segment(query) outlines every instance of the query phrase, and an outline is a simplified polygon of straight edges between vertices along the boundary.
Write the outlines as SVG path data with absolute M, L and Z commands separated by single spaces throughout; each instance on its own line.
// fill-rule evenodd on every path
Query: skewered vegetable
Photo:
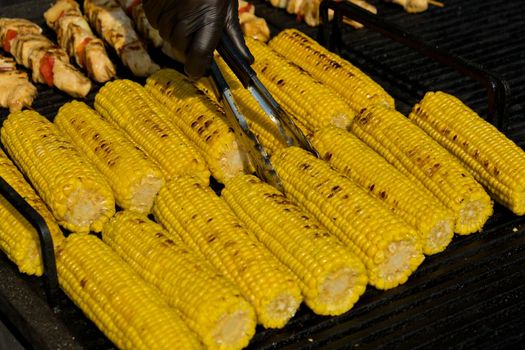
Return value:
M 409 118 L 449 151 L 454 154 L 479 182 L 484 185 L 496 200 L 509 208 L 518 215 L 525 215 L 525 152 L 504 135 L 456 98 L 443 92 L 429 92 L 413 109 Z
M 60 286 L 68 296 L 97 326 L 119 349 L 160 349 L 203 349 L 202 345 L 182 320 L 176 310 L 170 307 L 156 290 L 139 277 L 115 252 L 95 236 L 72 234 L 66 239 L 66 243 L 57 258 L 57 269 Z
M 19 65 L 20 63 L 32 71 L 32 81 L 39 83 L 44 83 L 51 87 L 56 87 L 74 97 L 85 97 L 91 89 L 91 81 L 69 63 L 69 58 L 65 51 L 55 45 L 51 41 L 41 34 L 41 28 L 29 21 L 21 19 L 0 18 L 0 40 L 3 42 L 5 50 L 13 55 Z
M 159 192 L 153 210 L 155 217 L 170 233 L 179 235 L 188 246 L 212 263 L 214 267 L 237 285 L 247 300 L 251 302 L 256 311 L 259 323 L 268 328 L 281 328 L 294 315 L 302 300 L 301 293 L 295 276 L 272 256 L 253 234 L 244 227 L 225 203 L 208 187 L 203 187 L 195 177 L 181 177 L 168 182 Z
M 41 197 L 51 210 L 58 222 L 67 229 L 80 232 L 87 232 L 91 230 L 98 232 L 102 229 L 103 224 L 115 213 L 115 202 L 111 189 L 101 174 L 79 154 L 72 143 L 61 133 L 55 125 L 35 111 L 23 111 L 10 114 L 1 130 L 1 141 L 11 157 L 31 182 Z
M 93 110 L 82 102 L 75 101 L 62 105 L 54 121 L 59 128 L 86 158 L 102 173 L 112 189 L 117 203 L 122 208 L 147 213 L 151 210 L 155 196 L 164 182 L 162 174 L 158 167 L 131 143 L 120 130 L 114 128 L 105 121 Z
M 146 88 L 155 98 L 163 103 L 175 115 L 169 120 L 183 131 L 186 136 L 195 143 L 205 158 L 213 176 L 221 182 L 243 173 L 249 169 L 249 162 L 246 154 L 240 148 L 233 130 L 227 123 L 222 112 L 217 105 L 204 96 L 186 77 L 174 70 L 163 69 L 150 76 L 147 81 Z
M 354 135 L 346 131 L 330 126 L 319 131 L 312 140 L 313 145 L 320 155 L 336 169 L 346 175 L 377 199 L 384 202 L 391 210 L 420 232 L 424 254 L 433 254 L 443 251 L 453 238 L 454 216 L 444 205 L 419 183 L 411 181 L 383 158 L 368 147 Z
M 115 126 L 121 128 L 132 141 L 151 159 L 159 166 L 166 179 L 178 176 L 195 174 L 204 184 L 208 184 L 210 174 L 205 161 L 195 147 L 184 135 L 181 131 L 168 121 L 166 111 L 140 84 L 127 80 L 118 80 L 106 84 L 95 97 L 95 108 L 102 116 Z
M 377 104 L 382 104 L 389 107 L 394 108 L 394 99 L 386 93 L 384 89 L 351 63 L 324 48 L 314 40 L 297 30 L 293 29 L 288 29 L 282 31 L 270 41 L 269 46 L 277 52 L 309 73 L 316 79 L 335 90 L 339 94 L 344 97 L 347 102 L 357 114 L 362 109 Z
M 256 320 L 254 311 L 250 304 L 240 295 L 240 291 L 235 287 L 222 275 L 215 272 L 211 265 L 189 250 L 181 240 L 174 237 L 168 238 L 168 233 L 159 225 L 136 213 L 125 211 L 116 214 L 103 229 L 103 240 L 144 279 L 159 289 L 170 305 L 174 306 L 180 312 L 183 319 L 209 349 L 239 349 L 246 346 L 255 332 Z
M 105 82 L 114 77 L 116 72 L 113 64 L 107 54 L 103 42 L 93 34 L 89 25 L 80 10 L 79 4 L 74 0 L 57 0 L 44 14 L 47 25 L 53 29 L 57 34 L 57 39 L 59 44 L 75 61 L 79 66 L 86 69 L 90 77 L 99 82 Z
M 125 66 L 129 68 L 133 74 L 140 77 L 144 77 L 148 76 L 160 68 L 158 65 L 153 62 L 144 45 L 133 28 L 131 20 L 117 2 L 116 0 L 84 0 L 84 10 L 91 24 L 109 45 L 113 47 Z
M 0 247 L 6 254 L 18 267 L 19 271 L 27 274 L 41 276 L 43 272 L 43 268 L 39 237 L 36 231 L 33 227 L 4 197 L 0 196 Z M 8 183 L 21 197 L 43 217 L 49 229 L 55 250 L 59 248 L 63 241 L 64 237 L 54 218 L 44 203 L 37 195 L 5 153 L 0 148 L 0 177 Z
M 290 201 L 281 193 L 271 186 L 250 175 L 243 175 L 232 179 L 226 186 L 221 195 L 240 219 L 277 258 L 297 275 L 306 303 L 315 313 L 323 315 L 339 315 L 349 310 L 365 290 L 367 282 L 366 271 L 363 263 L 344 246 L 336 237 L 332 235 L 315 220 Z
M 455 225 L 455 232 L 459 234 L 469 234 L 480 230 L 493 212 L 492 203 L 488 195 L 481 186 L 448 152 L 400 113 L 395 110 L 379 105 L 362 111 L 351 126 L 352 132 L 413 181 L 419 181 L 439 199 L 446 206 L 453 211 L 456 220 Z
M 287 195 L 317 219 L 343 242 L 355 254 L 362 260 L 368 271 L 369 283 L 379 289 L 389 289 L 406 282 L 409 276 L 424 260 L 420 239 L 416 231 L 396 216 L 346 177 L 331 169 L 328 164 L 296 146 L 278 150 L 272 157 L 272 161 L 281 180 Z

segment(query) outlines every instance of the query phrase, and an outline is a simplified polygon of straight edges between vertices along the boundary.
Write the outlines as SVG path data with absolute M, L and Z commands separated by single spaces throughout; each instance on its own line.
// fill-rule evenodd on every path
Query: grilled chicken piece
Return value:
M 427 0 L 386 0 L 400 5 L 404 8 L 406 12 L 413 13 L 423 12 L 424 11 L 428 9 L 429 1 Z
M 66 50 L 70 57 L 74 57 L 77 64 L 81 67 L 86 69 L 90 77 L 99 82 L 105 82 L 113 78 L 116 72 L 115 67 L 109 58 L 107 54 L 102 41 L 94 35 L 85 18 L 82 14 L 79 6 L 77 2 L 73 0 L 58 0 L 53 6 L 44 13 L 44 17 L 48 26 L 52 28 L 57 34 L 58 42 L 61 47 Z
M 69 94 L 74 97 L 85 97 L 91 88 L 91 81 L 69 63 L 69 58 L 65 52 L 40 33 L 42 28 L 25 20 L 9 19 L 0 19 L 0 40 L 9 47 L 8 51 L 14 56 L 17 62 L 32 70 L 32 78 L 34 82 L 41 83 L 45 83 L 51 87 L 55 86 L 59 89 Z
M 126 12 L 133 20 L 135 22 L 135 26 L 138 32 L 152 44 L 153 46 L 158 48 L 162 46 L 163 41 L 158 30 L 152 27 L 147 18 L 145 14 L 141 0 L 117 0 L 121 6 Z
M 131 70 L 134 75 L 143 77 L 148 76 L 160 68 L 158 65 L 153 62 L 144 45 L 133 28 L 131 20 L 120 6 L 115 0 L 84 0 L 84 10 L 92 26 L 96 28 L 99 34 L 114 48 L 124 64 Z
M 266 1 L 270 1 L 271 5 L 274 7 L 282 8 L 286 8 L 289 1 L 290 0 L 268 0 Z
M 11 50 L 11 41 L 19 34 L 41 34 L 42 30 L 38 25 L 28 20 L 19 18 L 0 18 L 0 40 L 2 44 L 4 51 L 9 53 Z
M 11 58 L 0 55 L 0 106 L 2 107 L 9 108 L 10 112 L 15 112 L 20 110 L 24 107 L 30 107 L 37 92 L 36 87 L 29 82 L 27 74 L 17 69 L 15 61 Z
M 377 8 L 373 5 L 364 0 L 347 0 L 354 4 L 372 13 L 377 14 Z M 344 18 L 344 22 L 352 26 L 357 29 L 361 28 L 364 26 L 360 23 L 349 19 Z
M 250 3 L 241 0 L 239 3 L 238 13 L 242 32 L 246 36 L 248 36 L 260 41 L 267 42 L 270 36 L 270 31 L 265 19 L 257 17 L 255 14 L 255 7 Z

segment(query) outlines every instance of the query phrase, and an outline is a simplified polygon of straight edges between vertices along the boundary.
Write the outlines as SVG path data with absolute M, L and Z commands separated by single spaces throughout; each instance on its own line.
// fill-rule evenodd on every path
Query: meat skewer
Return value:
M 114 48 L 121 59 L 124 65 L 130 69 L 134 75 L 142 77 L 148 76 L 160 68 L 158 65 L 153 62 L 147 51 L 143 42 L 139 38 L 133 27 L 131 20 L 120 6 L 115 0 L 84 0 L 84 9 L 91 25 L 95 27 L 99 34 Z
M 255 16 L 255 8 L 253 4 L 240 0 L 238 10 L 239 19 L 242 31 L 245 36 L 248 36 L 260 41 L 267 42 L 270 36 L 270 31 L 265 19 Z
M 74 97 L 85 97 L 91 89 L 91 81 L 73 66 L 69 62 L 69 58 L 65 51 L 41 34 L 41 28 L 35 24 L 23 19 L 0 18 L 0 40 L 3 44 L 5 51 L 12 54 L 18 63 L 32 70 L 32 81 L 39 83 L 44 83 L 51 87 L 56 87 Z
M 417 13 L 425 11 L 428 9 L 428 5 L 433 5 L 437 7 L 444 7 L 444 4 L 442 2 L 435 0 L 387 0 L 399 5 L 403 6 L 406 12 L 411 13 Z
M 163 41 L 158 30 L 152 27 L 145 14 L 141 0 L 117 0 L 126 13 L 132 18 L 135 23 L 135 26 L 138 32 L 154 46 L 158 48 L 162 46 Z
M 82 14 L 79 6 L 77 2 L 73 0 L 58 0 L 53 6 L 44 13 L 44 17 L 48 25 L 57 33 L 58 43 L 76 62 L 79 66 L 86 69 L 90 77 L 99 82 L 105 82 L 113 78 L 116 72 L 113 64 L 107 54 L 103 42 L 94 35 L 85 18 Z
M 36 87 L 28 81 L 28 77 L 26 73 L 17 69 L 15 61 L 11 58 L 0 55 L 0 106 L 3 107 L 9 108 L 10 112 L 20 111 L 25 106 L 30 107 L 37 92 Z

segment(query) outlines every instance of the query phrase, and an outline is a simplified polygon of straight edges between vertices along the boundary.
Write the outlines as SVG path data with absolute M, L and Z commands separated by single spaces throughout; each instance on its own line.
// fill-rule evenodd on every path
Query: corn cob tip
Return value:
M 423 251 L 426 255 L 430 255 L 439 253 L 445 250 L 446 247 L 448 246 L 452 239 L 454 234 L 454 220 L 450 218 L 437 221 L 428 233 L 427 237 L 423 237 Z
M 264 311 L 259 313 L 259 322 L 267 328 L 283 328 L 289 320 L 294 316 L 301 303 L 302 299 L 298 289 L 294 290 L 279 291 L 280 295 L 273 295 L 270 297 L 266 297 L 262 302 Z
M 220 347 L 227 348 L 239 346 L 239 340 L 244 339 L 246 340 L 245 344 L 241 344 L 244 346 L 248 345 L 249 339 L 253 336 L 254 330 L 254 326 L 252 321 L 253 317 L 253 312 L 250 308 L 249 310 L 239 310 L 235 312 L 224 315 L 221 318 L 217 323 L 215 329 L 210 333 L 212 334 L 213 344 L 217 344 Z
M 376 255 L 376 260 L 383 256 L 383 261 L 374 268 L 375 272 L 373 275 L 377 275 L 377 280 L 371 275 L 370 279 L 372 284 L 379 289 L 390 289 L 406 282 L 410 276 L 424 260 L 424 256 L 421 252 L 421 247 L 419 244 L 409 240 L 402 240 L 389 243 L 383 254 Z

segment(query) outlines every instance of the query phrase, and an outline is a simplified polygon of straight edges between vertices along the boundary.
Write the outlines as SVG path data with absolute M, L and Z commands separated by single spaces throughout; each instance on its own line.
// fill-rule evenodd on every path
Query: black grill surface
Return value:
M 249 349 L 270 349 L 417 348 L 471 348 L 496 349 L 524 348 L 525 328 L 525 221 L 496 205 L 496 212 L 482 233 L 456 238 L 445 252 L 428 258 L 405 285 L 386 292 L 370 288 L 351 311 L 339 317 L 318 317 L 303 306 L 283 330 L 259 330 L 250 345 Z M 380 15 L 428 41 L 478 64 L 506 79 L 512 88 L 509 106 L 511 125 L 508 135 L 523 147 L 525 140 L 523 101 L 525 97 L 525 43 L 522 38 L 525 33 L 524 2 L 496 0 L 470 1 L 466 0 L 446 1 L 446 6 L 442 9 L 434 7 L 422 14 L 408 15 L 398 6 L 376 1 Z M 483 116 L 486 112 L 486 97 L 482 87 L 445 67 L 367 29 L 357 30 L 348 29 L 343 33 L 344 45 L 342 54 L 382 84 L 396 99 L 398 109 L 406 114 L 425 91 L 440 89 L 456 95 Z M 47 306 L 40 279 L 19 274 L 13 264 L 0 253 L 0 315 L 23 340 L 27 347 L 39 349 L 110 349 L 112 345 L 81 312 L 62 294 L 58 306 L 52 309 Z M 41 15 L 51 1 L 28 1 L 0 0 L 0 16 L 17 16 L 29 18 L 44 26 Z M 256 0 L 257 14 L 268 19 L 273 35 L 283 28 L 296 27 L 315 37 L 317 30 L 296 22 L 294 16 L 272 8 L 261 0 Z M 36 110 L 52 119 L 60 106 L 71 98 L 59 92 L 39 86 L 39 95 L 33 106 Z M 121 77 L 126 77 L 126 71 L 120 70 Z M 94 91 L 87 99 L 92 102 Z

